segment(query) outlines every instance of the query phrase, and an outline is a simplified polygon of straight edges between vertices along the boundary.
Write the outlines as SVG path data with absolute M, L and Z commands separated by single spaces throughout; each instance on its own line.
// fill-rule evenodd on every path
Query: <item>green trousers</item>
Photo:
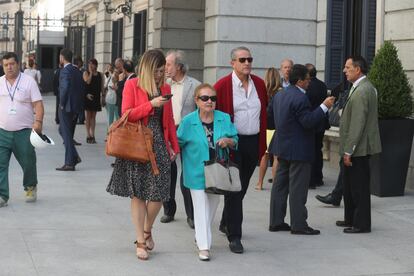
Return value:
M 23 170 L 23 185 L 25 190 L 29 187 L 37 186 L 36 153 L 30 142 L 31 129 L 24 129 L 17 131 L 7 131 L 0 128 L 0 196 L 7 201 L 9 198 L 9 184 L 8 173 L 11 154 L 13 153 L 16 159 L 22 168 Z

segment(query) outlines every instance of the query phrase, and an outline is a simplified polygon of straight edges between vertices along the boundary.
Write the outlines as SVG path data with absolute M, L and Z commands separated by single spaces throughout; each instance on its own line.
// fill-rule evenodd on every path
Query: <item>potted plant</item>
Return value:
M 379 156 L 379 168 L 377 168 L 377 177 L 374 176 L 371 182 L 371 193 L 380 196 L 400 196 L 404 195 L 405 186 L 414 132 L 414 120 L 410 117 L 413 113 L 413 103 L 412 88 L 404 71 L 395 46 L 387 40 L 378 51 L 373 60 L 368 76 L 369 79 L 376 88 L 378 93 L 379 119 L 379 126 L 382 148 L 382 152 Z

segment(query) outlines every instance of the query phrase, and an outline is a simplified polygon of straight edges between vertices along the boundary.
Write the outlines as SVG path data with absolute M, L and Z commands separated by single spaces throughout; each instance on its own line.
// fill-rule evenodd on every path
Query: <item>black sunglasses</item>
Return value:
M 201 95 L 203 96 L 198 96 L 197 98 L 204 102 L 206 102 L 210 99 L 212 102 L 216 102 L 217 100 L 217 96 L 213 96 Z
M 245 58 L 247 57 L 241 57 L 243 58 L 238 58 L 238 61 L 241 63 L 245 63 L 247 59 L 248 63 L 252 63 L 253 59 L 253 57 L 249 57 Z

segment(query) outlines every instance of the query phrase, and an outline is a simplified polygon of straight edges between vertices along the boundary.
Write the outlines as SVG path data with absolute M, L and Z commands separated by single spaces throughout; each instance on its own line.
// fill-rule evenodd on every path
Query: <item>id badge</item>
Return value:
M 8 112 L 9 115 L 16 115 L 17 113 L 17 111 L 15 107 L 11 107 Z

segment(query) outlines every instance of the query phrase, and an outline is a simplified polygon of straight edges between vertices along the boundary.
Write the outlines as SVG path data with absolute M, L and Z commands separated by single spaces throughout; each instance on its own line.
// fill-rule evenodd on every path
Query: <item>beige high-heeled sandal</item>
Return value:
M 151 231 L 145 231 L 144 229 L 144 235 L 146 235 L 145 240 L 146 246 L 148 251 L 152 251 L 154 248 L 155 244 L 152 238 L 152 234 Z
M 147 249 L 146 242 L 140 243 L 136 241 L 133 243 L 136 244 L 136 255 L 138 259 L 143 260 L 148 260 L 149 256 Z

